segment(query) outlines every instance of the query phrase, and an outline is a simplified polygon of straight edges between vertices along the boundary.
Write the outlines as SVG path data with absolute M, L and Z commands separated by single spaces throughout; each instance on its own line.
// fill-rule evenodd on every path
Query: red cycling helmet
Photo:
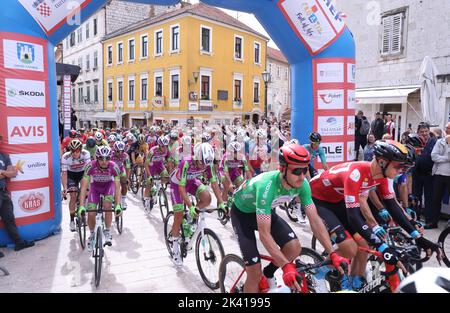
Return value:
M 308 151 L 302 145 L 296 144 L 289 145 L 285 145 L 279 149 L 279 161 L 281 166 L 290 165 L 308 165 L 310 161 L 310 155 Z

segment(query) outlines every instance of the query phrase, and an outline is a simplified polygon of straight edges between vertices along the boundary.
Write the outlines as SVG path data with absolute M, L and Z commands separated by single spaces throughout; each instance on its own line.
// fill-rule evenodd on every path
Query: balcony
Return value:
M 233 109 L 241 109 L 243 108 L 243 104 L 241 99 L 234 99 L 233 104 Z

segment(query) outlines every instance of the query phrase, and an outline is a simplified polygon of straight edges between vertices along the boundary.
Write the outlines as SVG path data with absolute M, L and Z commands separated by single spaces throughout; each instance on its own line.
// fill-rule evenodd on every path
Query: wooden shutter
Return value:
M 402 52 L 402 39 L 403 13 L 400 13 L 393 16 L 392 17 L 392 39 L 391 50 L 391 54 L 398 54 Z
M 390 45 L 391 41 L 390 41 L 392 29 L 392 16 L 386 16 L 388 17 L 383 17 L 382 22 L 382 28 L 383 26 L 382 33 L 382 45 L 381 54 L 384 55 L 388 55 L 390 52 Z

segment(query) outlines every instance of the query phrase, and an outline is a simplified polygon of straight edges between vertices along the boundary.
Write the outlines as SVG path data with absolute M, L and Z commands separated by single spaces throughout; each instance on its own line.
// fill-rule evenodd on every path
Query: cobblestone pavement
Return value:
M 114 227 L 113 234 L 113 246 L 105 248 L 106 254 L 104 261 L 100 286 L 97 289 L 93 283 L 94 275 L 94 260 L 86 250 L 81 250 L 76 232 L 70 232 L 69 227 L 68 201 L 64 201 L 62 231 L 58 234 L 36 242 L 35 247 L 16 252 L 12 249 L 2 248 L 6 256 L 0 260 L 0 265 L 8 269 L 10 276 L 0 276 L 0 293 L 11 292 L 122 292 L 159 292 L 163 293 L 180 292 L 205 293 L 214 292 L 203 283 L 196 265 L 194 250 L 189 252 L 182 268 L 176 268 L 170 260 L 163 236 L 163 223 L 157 205 L 148 217 L 144 212 L 139 197 L 128 194 L 128 208 L 124 216 L 123 234 L 119 235 Z M 207 215 L 206 224 L 218 234 L 224 247 L 225 253 L 235 253 L 240 255 L 239 248 L 230 222 L 223 227 L 216 219 L 217 213 Z M 311 240 L 311 231 L 307 225 L 300 225 L 290 221 L 282 210 L 279 214 L 290 223 L 303 245 L 309 247 Z M 427 237 L 436 240 L 445 223 L 441 221 L 440 230 L 427 231 Z M 434 258 L 427 265 L 438 266 Z M 264 251 L 260 244 L 260 252 Z

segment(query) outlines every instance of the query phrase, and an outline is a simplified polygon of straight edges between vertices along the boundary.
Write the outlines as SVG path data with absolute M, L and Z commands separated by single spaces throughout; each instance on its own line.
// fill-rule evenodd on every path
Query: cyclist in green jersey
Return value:
M 318 215 L 311 197 L 311 192 L 309 184 L 305 177 L 310 159 L 310 155 L 303 146 L 296 144 L 283 146 L 279 151 L 279 169 L 261 174 L 243 183 L 234 194 L 234 201 L 231 212 L 231 219 L 246 266 L 247 278 L 244 287 L 244 292 L 258 292 L 266 287 L 272 288 L 276 283 L 273 275 L 280 266 L 283 270 L 283 281 L 289 287 L 300 290 L 297 280 L 299 275 L 292 261 L 299 256 L 301 247 L 299 241 L 294 232 L 287 222 L 277 215 L 272 209 L 298 196 L 305 207 L 312 231 L 325 249 L 330 255 L 333 264 L 343 274 L 342 262 L 348 264 L 349 260 L 342 257 L 334 251 L 329 235 L 321 219 Z M 257 230 L 262 243 L 274 261 L 261 270 L 260 259 L 254 230 Z

